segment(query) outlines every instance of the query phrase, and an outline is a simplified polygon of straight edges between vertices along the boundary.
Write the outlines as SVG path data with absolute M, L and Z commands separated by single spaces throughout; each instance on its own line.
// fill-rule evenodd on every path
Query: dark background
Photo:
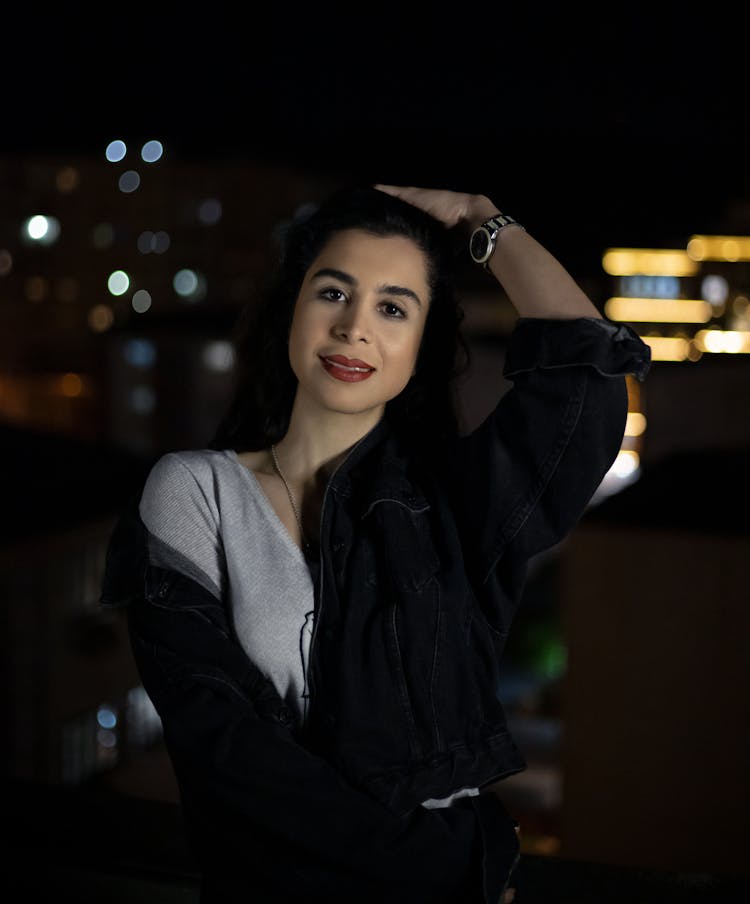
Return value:
M 125 367 L 122 346 L 143 327 L 160 349 L 158 424 L 180 433 L 149 429 L 163 450 L 185 446 L 184 393 L 193 392 L 196 410 L 212 396 L 197 393 L 207 383 L 195 351 L 207 330 L 156 290 L 154 311 L 127 328 L 92 334 L 83 307 L 100 298 L 94 284 L 105 271 L 107 252 L 92 252 L 88 241 L 54 248 L 20 248 L 16 221 L 45 202 L 32 162 L 50 184 L 61 165 L 81 172 L 84 192 L 62 197 L 58 192 L 50 209 L 68 211 L 72 234 L 87 235 L 95 214 L 82 205 L 110 204 L 112 218 L 139 230 L 162 201 L 167 223 L 177 221 L 173 174 L 222 170 L 216 195 L 227 199 L 222 227 L 188 251 L 218 270 L 230 255 L 245 267 L 259 225 L 286 213 L 264 196 L 285 189 L 277 174 L 247 194 L 224 190 L 237 171 L 264 171 L 246 163 L 288 166 L 289 199 L 315 185 L 346 178 L 481 192 L 518 218 L 578 279 L 593 277 L 602 294 L 602 251 L 609 246 L 684 248 L 692 233 L 750 233 L 747 38 L 741 15 L 715 3 L 699 14 L 687 3 L 432 5 L 418 18 L 405 6 L 361 6 L 357 14 L 289 5 L 37 5 L 0 12 L 0 160 L 11 183 L 0 202 L 15 262 L 3 302 L 5 350 L 19 337 L 17 382 L 7 385 L 48 406 L 60 393 L 32 396 L 35 378 L 69 371 L 91 377 L 121 437 L 128 435 L 129 391 L 142 378 L 136 368 Z M 592 513 L 573 538 L 578 545 L 543 561 L 529 587 L 510 653 L 572 651 L 565 689 L 553 680 L 521 706 L 510 699 L 521 730 L 516 735 L 535 769 L 509 793 L 522 814 L 527 848 L 545 854 L 564 823 L 565 857 L 708 872 L 747 871 L 747 355 L 705 355 L 699 362 L 657 362 L 637 406 L 648 413 L 643 476 Z M 62 731 L 90 717 L 106 694 L 117 700 L 135 681 L 122 622 L 109 622 L 98 606 L 98 572 L 111 522 L 130 481 L 151 461 L 123 456 L 70 431 L 64 436 L 13 426 L 0 439 L 10 516 L 0 580 L 12 578 L 5 637 L 15 727 L 22 726 L 36 757 L 22 774 L 47 776 L 60 768 Z M 71 860 L 61 875 L 68 886 L 77 864 L 109 869 L 119 888 L 134 864 L 191 877 L 171 814 L 128 811 L 108 800 L 105 822 L 77 797 L 52 796 L 52 787 L 22 787 L 12 810 L 19 848 L 48 869 L 52 856 Z M 107 142 L 161 140 L 165 164 L 142 197 L 141 215 L 86 161 L 101 169 Z M 162 748 L 102 774 L 102 787 L 166 800 L 175 788 Z M 22 277 L 74 273 L 84 288 L 69 313 L 50 294 L 40 307 L 26 305 Z M 595 883 L 575 900 L 668 900 L 647 896 L 615 873 L 606 892 Z M 574 900 L 571 877 L 551 871 L 545 902 Z M 498 338 L 477 350 L 479 377 L 500 372 Z M 746 263 L 725 265 L 733 293 L 750 293 Z M 730 900 L 685 883 L 678 900 Z M 560 814 L 555 794 L 564 767 L 566 813 Z M 185 198 L 201 197 L 203 187 L 178 183 Z M 70 830 L 70 813 L 79 813 L 85 832 Z M 145 286 L 157 271 L 137 261 Z M 247 223 L 232 214 L 248 200 Z M 91 360 L 114 368 L 99 378 Z M 15 867 L 29 883 L 25 860 Z
M 513 213 L 576 270 L 597 267 L 602 247 L 617 245 L 683 246 L 691 233 L 720 231 L 734 202 L 749 195 L 747 158 L 750 146 L 740 14 L 725 15 L 726 7 L 663 3 L 618 5 L 500 4 L 429 6 L 418 16 L 403 5 L 365 7 L 358 14 L 292 5 L 63 7 L 8 13 L 0 73 L 3 85 L 0 154 L 76 153 L 101 157 L 106 142 L 126 132 L 132 140 L 159 137 L 173 160 L 253 160 L 289 163 L 314 173 L 482 192 Z

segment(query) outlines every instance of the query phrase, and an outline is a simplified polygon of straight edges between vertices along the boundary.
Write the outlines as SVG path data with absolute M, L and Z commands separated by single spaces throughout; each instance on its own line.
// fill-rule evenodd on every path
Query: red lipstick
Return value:
M 370 377 L 374 370 L 370 365 L 358 359 L 349 359 L 344 356 L 338 355 L 331 355 L 333 356 L 320 357 L 321 362 L 327 372 L 337 379 L 346 382 L 359 382 Z
M 352 359 L 342 355 L 335 354 L 333 355 L 324 356 L 326 359 L 346 366 L 373 369 L 372 366 L 360 359 Z

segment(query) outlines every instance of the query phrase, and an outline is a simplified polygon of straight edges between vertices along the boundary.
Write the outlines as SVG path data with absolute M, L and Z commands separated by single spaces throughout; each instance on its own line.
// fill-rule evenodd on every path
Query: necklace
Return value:
M 284 484 L 300 530 L 303 551 L 308 552 L 310 549 L 310 545 L 305 538 L 304 532 L 300 515 L 290 487 L 279 465 L 274 444 L 270 446 L 274 466 Z

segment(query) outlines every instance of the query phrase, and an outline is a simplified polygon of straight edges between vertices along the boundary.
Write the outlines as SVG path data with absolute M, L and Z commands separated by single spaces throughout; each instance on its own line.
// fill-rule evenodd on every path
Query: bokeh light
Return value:
M 151 307 L 152 302 L 152 298 L 150 294 L 147 290 L 141 289 L 134 293 L 131 303 L 133 310 L 137 313 L 143 313 Z
M 117 714 L 113 707 L 103 703 L 97 710 L 97 721 L 100 726 L 105 729 L 111 729 L 115 727 L 117 723 Z
M 119 296 L 123 295 L 128 289 L 130 285 L 130 280 L 128 275 L 125 271 L 117 270 L 111 273 L 108 279 L 107 285 L 109 290 L 112 295 Z
M 152 253 L 161 254 L 168 250 L 171 242 L 170 238 L 167 232 L 161 230 L 155 233 L 149 230 L 140 233 L 137 240 L 137 246 L 140 253 L 145 254 Z
M 81 395 L 83 388 L 83 382 L 78 374 L 69 372 L 62 375 L 59 382 L 60 390 L 61 394 L 68 398 L 74 398 Z
M 88 314 L 88 323 L 89 327 L 93 332 L 102 333 L 106 331 L 112 327 L 114 320 L 114 315 L 111 307 L 106 304 L 98 304 L 91 308 Z
M 709 274 L 702 279 L 701 286 L 701 294 L 702 298 L 709 302 L 714 306 L 719 305 L 723 305 L 727 300 L 729 293 L 729 285 L 727 279 L 723 276 L 716 274 Z
M 128 170 L 121 175 L 118 181 L 118 186 L 121 192 L 126 193 L 131 193 L 138 189 L 140 182 L 140 177 L 136 170 Z
M 118 162 L 124 159 L 127 152 L 126 144 L 121 140 L 114 140 L 108 144 L 105 153 L 106 159 L 110 162 Z
M 228 372 L 235 366 L 235 351 L 233 346 L 230 342 L 223 340 L 218 340 L 207 343 L 202 350 L 202 361 L 206 369 L 218 372 Z
M 153 341 L 145 339 L 131 339 L 124 344 L 123 349 L 123 355 L 126 361 L 133 367 L 145 369 L 153 366 L 157 357 L 156 347 Z
M 204 276 L 197 271 L 187 268 L 178 271 L 173 278 L 173 286 L 174 290 L 184 301 L 195 302 L 202 300 L 206 294 L 206 281 Z
M 141 156 L 144 161 L 148 163 L 155 162 L 160 159 L 163 153 L 163 146 L 158 140 L 149 140 L 143 146 L 141 152 Z
M 216 198 L 206 198 L 199 204 L 198 211 L 198 220 L 205 225 L 214 225 L 220 220 L 223 212 L 221 202 Z
M 56 241 L 60 233 L 60 224 L 58 219 L 52 216 L 37 214 L 28 218 L 23 224 L 22 235 L 25 241 L 46 245 L 50 245 Z

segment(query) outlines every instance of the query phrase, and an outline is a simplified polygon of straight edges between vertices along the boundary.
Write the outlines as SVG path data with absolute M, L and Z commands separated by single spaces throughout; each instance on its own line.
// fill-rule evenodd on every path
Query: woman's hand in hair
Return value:
M 439 220 L 448 228 L 456 226 L 466 226 L 472 229 L 488 218 L 500 212 L 498 207 L 485 196 L 440 189 L 398 186 L 382 184 L 372 186 L 378 190 L 399 198 L 419 208 Z
M 559 261 L 523 228 L 504 230 L 488 265 L 489 272 L 498 280 L 520 317 L 559 318 L 602 317 L 597 308 Z M 401 199 L 430 214 L 449 228 L 459 226 L 469 233 L 487 219 L 502 212 L 487 196 L 436 189 L 376 184 L 374 188 Z

